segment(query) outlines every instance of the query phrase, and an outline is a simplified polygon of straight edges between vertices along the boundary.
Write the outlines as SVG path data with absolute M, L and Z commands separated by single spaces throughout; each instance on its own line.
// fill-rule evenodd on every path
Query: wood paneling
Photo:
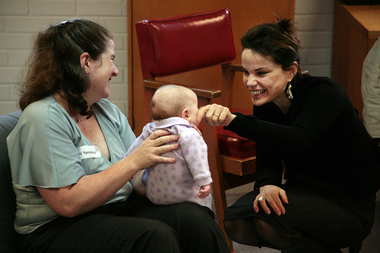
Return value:
M 362 117 L 363 104 L 361 90 L 361 80 L 363 63 L 366 56 L 380 34 L 380 5 L 346 5 L 340 0 L 336 0 L 335 5 L 334 24 L 332 70 L 331 77 L 340 84 L 348 95 L 356 109 L 358 109 L 360 117 Z

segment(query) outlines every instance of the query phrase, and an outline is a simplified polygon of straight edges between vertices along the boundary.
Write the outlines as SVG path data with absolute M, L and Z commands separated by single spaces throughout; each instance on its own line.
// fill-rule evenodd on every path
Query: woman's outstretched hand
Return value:
M 211 104 L 200 108 L 198 112 L 198 121 L 202 120 L 204 121 L 208 124 L 212 126 L 228 126 L 231 122 L 236 116 L 230 112 L 229 108 L 216 104 Z
M 266 185 L 262 187 L 260 187 L 260 194 L 258 194 L 253 204 L 253 205 L 255 212 L 259 212 L 259 207 L 258 205 L 260 204 L 266 214 L 270 214 L 271 212 L 270 208 L 267 206 L 269 205 L 273 210 L 279 217 L 281 214 L 285 214 L 285 208 L 283 204 L 288 204 L 288 199 L 285 191 L 281 188 L 277 186 L 273 185 Z

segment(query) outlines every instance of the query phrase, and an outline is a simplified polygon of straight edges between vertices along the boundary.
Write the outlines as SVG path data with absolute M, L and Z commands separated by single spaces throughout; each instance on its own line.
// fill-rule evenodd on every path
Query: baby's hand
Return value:
M 200 199 L 204 199 L 205 198 L 209 195 L 210 191 L 210 185 L 204 185 L 206 186 L 201 186 L 200 189 L 199 193 L 197 195 Z

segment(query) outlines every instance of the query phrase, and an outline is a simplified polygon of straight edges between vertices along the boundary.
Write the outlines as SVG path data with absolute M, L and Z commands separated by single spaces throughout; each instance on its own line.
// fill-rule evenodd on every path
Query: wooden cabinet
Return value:
M 361 86 L 362 66 L 366 56 L 380 34 L 380 5 L 346 5 L 340 0 L 336 0 L 335 5 L 332 62 L 332 70 L 331 77 L 341 85 L 350 98 L 355 108 L 359 110 L 360 117 L 362 117 L 363 104 L 361 92 Z
M 128 111 L 130 123 L 136 135 L 140 134 L 142 129 L 145 124 L 143 112 L 144 103 L 143 105 L 144 98 L 142 82 L 143 81 L 139 54 L 135 28 L 135 23 L 144 19 L 161 18 L 213 10 L 224 8 L 228 8 L 231 13 L 235 47 L 237 56 L 233 63 L 237 64 L 241 64 L 240 55 L 241 53 L 240 38 L 246 30 L 258 24 L 265 22 L 276 22 L 275 15 L 281 17 L 294 19 L 295 0 L 218 0 L 188 0 L 184 1 L 172 0 L 127 0 L 127 23 L 128 34 L 127 38 L 128 50 L 128 89 L 129 107 Z M 220 89 L 221 81 L 221 71 L 220 66 L 217 66 L 197 71 L 194 75 L 185 73 L 168 78 L 159 78 L 163 81 L 181 83 L 197 87 Z M 237 108 L 252 108 L 252 103 L 250 97 L 243 84 L 241 73 L 236 73 L 235 80 L 232 107 Z

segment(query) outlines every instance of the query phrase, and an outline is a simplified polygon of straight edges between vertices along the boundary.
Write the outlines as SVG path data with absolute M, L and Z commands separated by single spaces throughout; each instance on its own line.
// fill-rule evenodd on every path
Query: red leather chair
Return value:
M 242 71 L 241 66 L 235 66 L 230 63 L 236 56 L 231 25 L 230 11 L 226 9 L 213 11 L 160 19 L 146 20 L 136 23 L 136 28 L 142 69 L 145 101 L 144 111 L 147 123 L 151 121 L 150 100 L 157 88 L 168 83 L 158 81 L 154 78 L 190 71 L 215 65 L 221 65 L 222 82 L 219 90 L 214 90 L 190 87 L 197 94 L 200 106 L 212 103 L 215 99 L 220 97 L 223 104 L 228 106 L 232 89 L 231 85 L 235 71 Z M 255 143 L 251 140 L 244 139 L 220 127 L 212 127 L 202 122 L 203 137 L 208 146 L 208 154 L 210 169 L 213 180 L 212 186 L 216 212 L 218 223 L 224 233 L 223 214 L 227 206 L 225 190 L 254 181 L 255 163 Z M 226 235 L 231 251 L 233 251 L 232 242 Z

